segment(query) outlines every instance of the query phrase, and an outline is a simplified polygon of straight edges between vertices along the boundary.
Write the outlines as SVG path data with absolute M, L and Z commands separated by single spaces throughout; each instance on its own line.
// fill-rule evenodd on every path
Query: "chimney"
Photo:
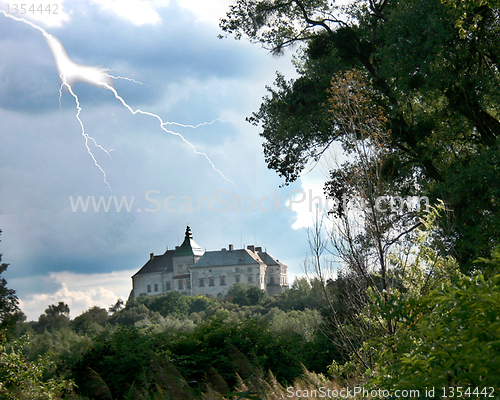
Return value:
M 248 244 L 247 249 L 253 252 L 255 251 L 255 249 L 254 245 L 249 245 Z
M 226 248 L 221 248 L 221 251 L 226 251 Z
M 233 251 L 233 244 L 229 244 L 229 251 Z
M 154 253 L 150 253 L 150 260 L 153 260 L 154 256 Z
M 262 252 L 262 247 L 256 247 L 255 250 L 257 252 Z

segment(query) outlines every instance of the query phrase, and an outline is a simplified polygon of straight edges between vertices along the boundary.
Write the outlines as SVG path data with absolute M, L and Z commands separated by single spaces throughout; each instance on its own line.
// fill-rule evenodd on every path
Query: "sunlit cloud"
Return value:
M 80 274 L 66 271 L 60 272 L 54 272 L 49 275 L 49 279 L 60 285 L 59 289 L 53 292 L 34 294 L 20 298 L 20 308 L 27 316 L 29 320 L 37 320 L 39 315 L 51 304 L 56 304 L 59 302 L 63 302 L 69 305 L 71 312 L 70 317 L 74 318 L 91 307 L 98 306 L 106 309 L 117 301 L 117 299 L 127 300 L 129 294 L 131 289 L 131 276 L 137 271 L 133 270 L 127 270 L 123 271 L 101 274 Z
M 158 24 L 161 20 L 161 16 L 155 11 L 159 8 L 168 6 L 169 2 L 168 0 L 164 1 L 154 1 L 132 0 L 125 1 L 111 0 L 92 0 L 91 2 L 100 6 L 101 10 L 113 13 L 120 18 L 139 26 L 147 24 Z

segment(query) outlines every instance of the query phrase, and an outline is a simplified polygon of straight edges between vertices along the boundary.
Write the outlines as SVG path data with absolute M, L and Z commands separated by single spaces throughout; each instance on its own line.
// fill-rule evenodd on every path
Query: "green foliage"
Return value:
M 140 332 L 150 334 L 182 332 L 191 332 L 195 329 L 195 325 L 193 321 L 189 319 L 182 320 L 170 317 L 161 317 L 161 316 L 153 321 L 149 319 L 144 319 L 137 322 L 134 325 Z
M 223 31 L 229 34 L 233 33 L 238 40 L 245 35 L 253 40 L 269 46 L 272 51 L 279 54 L 283 49 L 298 40 L 302 40 L 308 37 L 311 30 L 316 27 L 314 21 L 304 21 L 303 14 L 311 14 L 311 18 L 328 16 L 336 18 L 329 13 L 329 3 L 324 0 L 310 0 L 282 2 L 252 1 L 238 0 L 231 6 L 226 18 L 222 18 L 220 25 Z
M 394 321 L 394 334 L 373 334 L 358 345 L 357 354 L 368 356 L 373 361 L 369 369 L 359 363 L 360 358 L 352 356 L 349 361 L 343 364 L 335 362 L 330 365 L 329 372 L 346 384 L 354 378 L 366 380 L 372 388 L 384 388 L 391 391 L 412 388 L 424 393 L 425 389 L 436 387 L 436 397 L 442 396 L 442 388 L 487 387 L 500 388 L 500 382 L 497 372 L 500 367 L 500 323 L 498 319 L 500 312 L 500 247 L 495 250 L 490 259 L 479 259 L 477 265 L 487 272 L 484 276 L 480 269 L 470 276 L 462 274 L 453 258 L 442 258 L 425 242 L 429 236 L 422 233 L 418 238 L 416 251 L 409 256 L 410 263 L 403 263 L 401 256 L 393 258 L 394 272 L 404 266 L 412 271 L 408 276 L 408 281 L 404 281 L 384 298 L 373 297 L 374 293 L 369 293 L 373 300 L 358 317 L 364 318 L 366 323 L 383 327 L 387 321 Z
M 320 285 L 322 284 L 316 279 L 309 280 L 305 277 L 297 277 L 288 290 L 281 294 L 268 298 L 263 304 L 270 308 L 277 307 L 285 311 L 294 310 L 301 310 L 312 309 L 319 310 L 325 307 L 326 303 Z
M 211 299 L 206 296 L 201 295 L 197 296 L 193 296 L 188 298 L 189 306 L 189 314 L 202 312 L 208 309 L 209 306 L 215 302 L 215 299 Z
M 22 314 L 16 313 L 20 310 L 18 306 L 19 302 L 14 290 L 7 287 L 7 282 L 1 275 L 8 269 L 8 264 L 2 262 L 0 265 L 0 332 L 4 331 L 13 327 L 16 323 L 18 321 L 22 319 Z M 0 263 L 2 256 L 0 253 Z M 0 232 L 1 235 L 1 229 Z
M 109 317 L 108 313 L 105 309 L 95 306 L 90 308 L 75 318 L 71 323 L 71 328 L 76 332 L 82 334 L 91 335 L 95 335 L 101 332 L 109 321 Z
M 276 309 L 266 310 L 261 306 L 239 306 L 233 303 L 214 303 L 205 312 L 211 315 L 197 325 L 190 321 L 160 317 L 155 321 L 144 319 L 136 322 L 134 327 L 117 327 L 94 338 L 94 343 L 74 366 L 73 374 L 82 394 L 90 396 L 100 390 L 106 390 L 112 398 L 120 398 L 132 390 L 130 384 L 135 381 L 133 391 L 143 391 L 163 376 L 161 371 L 175 371 L 193 386 L 203 385 L 208 376 L 216 375 L 231 387 L 238 384 L 237 370 L 244 379 L 251 369 L 251 364 L 265 371 L 271 370 L 280 382 L 291 382 L 302 373 L 303 366 L 319 371 L 326 371 L 326 367 L 337 354 L 331 343 L 322 333 L 323 319 L 318 311 L 311 310 L 287 312 Z M 170 384 L 165 381 L 159 387 L 166 391 Z M 260 307 L 259 312 L 255 312 L 255 307 Z
M 45 312 L 39 316 L 38 323 L 33 326 L 34 330 L 37 332 L 42 332 L 47 330 L 51 331 L 61 329 L 68 328 L 70 324 L 70 320 L 69 316 L 70 310 L 68 305 L 62 302 L 59 302 L 58 305 L 49 305 Z
M 106 383 L 112 398 L 123 398 L 133 382 L 141 379 L 141 374 L 145 373 L 158 345 L 157 341 L 146 335 L 142 335 L 134 328 L 120 327 L 111 334 L 105 333 L 95 338 L 93 347 L 84 353 L 73 369 L 73 373 L 80 392 L 90 396 L 97 390 L 99 379 Z
M 12 313 L 4 315 L 4 319 L 0 325 L 0 332 L 4 334 L 9 339 L 13 338 L 17 338 L 23 335 L 32 331 L 32 328 L 25 323 L 26 319 L 26 315 L 21 311 L 19 310 Z
M 62 393 L 71 391 L 73 387 L 73 382 L 59 378 L 43 379 L 44 373 L 53 366 L 47 357 L 40 357 L 34 361 L 28 362 L 22 353 L 22 349 L 30 345 L 29 337 L 23 337 L 19 341 L 12 343 L 8 351 L 3 344 L 0 348 L 0 400 L 16 400 L 20 399 L 31 400 L 50 400 L 58 398 Z
M 385 366 L 380 368 L 381 375 L 374 384 L 380 384 L 392 389 L 412 387 L 423 390 L 427 387 L 500 387 L 500 380 L 496 372 L 500 367 L 500 324 L 498 317 L 500 310 L 500 268 L 497 267 L 496 275 L 486 280 L 482 274 L 467 276 L 455 271 L 449 280 L 420 299 L 410 299 L 396 304 L 393 311 L 407 328 L 401 335 L 396 354 L 388 351 L 383 354 L 388 358 Z
M 318 344 L 314 341 L 321 335 L 315 336 L 318 331 L 314 329 L 319 325 L 317 313 L 308 319 L 310 311 L 294 315 L 295 322 L 305 324 L 298 330 L 289 331 L 290 325 L 285 325 L 284 316 L 275 322 L 265 317 L 257 316 L 245 318 L 226 310 L 219 310 L 216 314 L 198 327 L 192 334 L 181 337 L 176 341 L 171 349 L 171 361 L 188 380 L 201 381 L 211 365 L 231 387 L 236 384 L 235 366 L 233 358 L 235 349 L 245 355 L 253 364 L 261 367 L 264 371 L 271 370 L 281 382 L 290 382 L 301 373 L 303 363 L 309 365 L 308 360 L 304 359 L 304 355 L 314 352 L 313 347 Z M 329 345 L 321 349 L 328 353 L 327 360 L 322 369 L 331 361 L 333 351 Z M 323 357 L 318 357 L 315 366 L 325 361 Z
M 108 308 L 109 313 L 113 314 L 118 311 L 122 309 L 124 305 L 124 303 L 122 299 L 118 299 L 115 304 Z
M 226 298 L 230 299 L 232 302 L 241 306 L 247 306 L 245 305 L 253 306 L 258 304 L 262 302 L 267 296 L 266 292 L 254 285 L 249 284 L 245 285 L 241 283 L 235 283 L 227 290 Z
M 471 36 L 480 34 L 481 29 L 484 29 L 484 25 L 487 20 L 491 18 L 491 14 L 498 11 L 500 7 L 500 2 L 497 0 L 442 0 L 442 2 L 451 8 L 457 10 L 459 17 L 456 22 L 456 25 L 459 29 L 462 38 L 466 38 Z
M 245 36 L 276 52 L 297 43 L 302 45 L 294 59 L 300 77 L 289 82 L 280 74 L 260 108 L 248 121 L 261 126 L 265 159 L 268 166 L 284 178 L 286 183 L 296 180 L 307 165 L 320 159 L 334 142 L 340 142 L 348 155 L 353 150 L 353 142 L 364 140 L 372 134 L 369 150 L 377 153 L 372 165 L 380 169 L 384 192 L 376 195 L 411 196 L 427 196 L 432 202 L 443 198 L 450 211 L 442 221 L 439 237 L 445 245 L 447 255 L 453 255 L 459 262 L 463 271 L 472 271 L 473 261 L 479 256 L 486 257 L 498 240 L 500 207 L 498 188 L 500 120 L 500 40 L 499 5 L 497 0 L 419 0 L 352 2 L 345 8 L 342 22 L 335 2 L 295 0 L 290 2 L 237 0 L 220 23 L 222 30 L 239 38 Z M 332 171 L 332 180 L 325 185 L 329 195 L 352 193 L 362 166 L 358 161 Z M 357 77 L 344 85 L 349 74 Z M 358 87 L 370 88 L 368 92 L 358 91 Z M 382 129 L 383 139 L 374 135 Z
M 171 316 L 180 318 L 187 317 L 189 310 L 189 297 L 183 295 L 176 291 L 172 291 L 168 293 L 160 296 L 155 296 L 139 298 L 139 301 L 146 305 L 150 310 L 156 312 L 165 317 L 170 315 Z
M 131 301 L 126 307 L 118 312 L 114 313 L 109 319 L 110 323 L 118 325 L 127 326 L 133 326 L 136 322 L 141 321 L 147 319 L 154 320 L 159 318 L 162 316 L 160 314 L 154 311 L 148 309 L 145 304 L 140 303 L 140 299 L 139 301 Z
M 45 371 L 44 377 L 52 377 L 68 375 L 73 366 L 80 360 L 82 354 L 92 346 L 92 342 L 89 337 L 78 334 L 67 328 L 58 328 L 60 329 L 47 330 L 35 335 L 30 336 L 29 344 L 23 350 L 28 361 L 34 361 L 42 357 L 46 358 L 50 361 L 53 368 Z

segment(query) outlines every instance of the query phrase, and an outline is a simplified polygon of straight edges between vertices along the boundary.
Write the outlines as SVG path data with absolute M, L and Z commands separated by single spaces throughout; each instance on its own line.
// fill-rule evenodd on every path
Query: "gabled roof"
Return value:
M 206 253 L 199 259 L 197 263 L 192 266 L 191 269 L 196 268 L 203 268 L 223 266 L 230 266 L 249 265 L 253 264 L 258 265 L 262 262 L 256 254 L 246 249 L 239 249 L 230 251 L 226 250 L 204 252 Z
M 176 257 L 193 255 L 198 256 L 202 256 L 204 253 L 203 249 L 199 245 L 194 242 L 192 234 L 189 226 L 187 226 L 185 234 L 185 238 L 182 244 L 177 248 L 174 256 Z
M 154 273 L 169 272 L 173 272 L 173 256 L 176 251 L 174 250 L 167 250 L 163 255 L 159 255 L 153 256 L 150 259 L 134 276 L 142 274 Z
M 275 258 L 268 253 L 266 252 L 259 252 L 258 254 L 261 260 L 268 266 L 282 266 L 286 267 L 286 265 L 280 262 Z

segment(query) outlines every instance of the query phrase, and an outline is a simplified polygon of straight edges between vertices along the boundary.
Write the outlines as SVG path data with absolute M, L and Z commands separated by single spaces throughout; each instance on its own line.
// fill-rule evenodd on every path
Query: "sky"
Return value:
M 206 250 L 253 245 L 261 246 L 289 267 L 289 283 L 302 272 L 302 264 L 308 252 L 307 227 L 311 225 L 326 170 L 319 166 L 285 188 L 283 179 L 266 167 L 259 130 L 244 120 L 258 109 L 278 70 L 289 79 L 295 76 L 290 52 L 279 58 L 247 40 L 219 39 L 218 19 L 224 16 L 232 0 L 126 1 L 68 1 L 38 2 L 32 12 L 28 2 L 24 13 L 11 2 L 0 2 L 0 192 L 0 254 L 9 267 L 3 275 L 20 300 L 20 308 L 33 321 L 50 305 L 63 301 L 70 306 L 72 319 L 94 305 L 107 308 L 119 298 L 126 300 L 132 287 L 131 276 L 147 262 L 150 253 L 161 254 L 181 243 L 188 223 L 196 242 Z M 74 81 L 62 88 L 55 57 L 44 37 L 57 37 L 72 62 L 93 67 L 110 77 L 111 86 L 95 85 Z M 41 3 L 45 12 L 35 11 Z

